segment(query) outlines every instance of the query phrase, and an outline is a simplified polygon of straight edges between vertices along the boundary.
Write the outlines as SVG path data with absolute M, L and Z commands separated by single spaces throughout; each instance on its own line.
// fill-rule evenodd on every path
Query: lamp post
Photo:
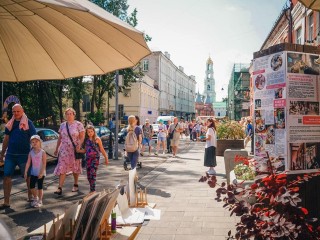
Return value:
M 227 107 L 228 101 L 228 93 L 225 99 L 224 99 L 226 103 L 225 114 L 226 118 L 228 116 L 227 109 L 228 105 Z M 224 89 L 222 86 L 221 91 L 224 91 Z

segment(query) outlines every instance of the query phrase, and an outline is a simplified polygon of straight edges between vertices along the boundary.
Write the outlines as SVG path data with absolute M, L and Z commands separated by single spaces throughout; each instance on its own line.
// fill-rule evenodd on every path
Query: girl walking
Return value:
M 96 176 L 98 168 L 100 156 L 100 152 L 102 154 L 105 159 L 105 163 L 107 166 L 108 162 L 109 164 L 107 155 L 103 147 L 101 139 L 97 136 L 95 130 L 94 126 L 90 125 L 89 124 L 86 128 L 85 139 L 85 150 L 80 150 L 84 153 L 86 153 L 86 162 L 87 178 L 89 182 L 90 188 L 90 192 L 95 192 L 96 182 Z
M 217 165 L 216 160 L 216 141 L 217 143 L 216 136 L 216 130 L 215 123 L 213 119 L 209 118 L 207 121 L 207 130 L 205 138 L 206 141 L 204 159 L 204 166 L 209 167 L 209 170 L 206 172 L 210 175 L 212 175 L 216 174 L 216 172 L 213 168 Z
M 162 145 L 163 153 L 164 154 L 165 154 L 165 150 L 167 131 L 166 125 L 163 124 L 163 120 L 160 120 L 159 123 L 158 130 L 159 130 L 157 138 L 157 146 L 155 154 L 157 156 L 158 154 L 159 149 L 160 151 L 160 145 Z
M 30 138 L 31 146 L 32 144 L 32 149 L 29 154 L 25 169 L 24 178 L 27 179 L 28 173 L 28 171 L 31 165 L 30 189 L 33 196 L 33 201 L 31 202 L 31 206 L 37 208 L 42 206 L 44 204 L 42 203 L 43 197 L 43 183 L 46 173 L 46 155 L 45 151 L 41 148 L 41 140 L 39 135 L 34 135 Z M 38 191 L 34 188 L 37 182 Z

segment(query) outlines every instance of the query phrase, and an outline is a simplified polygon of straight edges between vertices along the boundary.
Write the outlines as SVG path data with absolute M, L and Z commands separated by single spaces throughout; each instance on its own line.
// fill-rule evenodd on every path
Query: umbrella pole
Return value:
M 118 99 L 119 81 L 119 72 L 117 69 L 115 79 L 115 124 L 116 122 L 115 131 L 115 145 L 114 156 L 114 160 L 118 160 L 118 140 L 119 122 L 119 114 Z

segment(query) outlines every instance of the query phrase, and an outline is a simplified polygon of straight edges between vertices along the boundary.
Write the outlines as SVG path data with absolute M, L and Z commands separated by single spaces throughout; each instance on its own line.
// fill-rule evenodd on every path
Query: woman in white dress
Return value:
M 206 141 L 204 159 L 204 166 L 209 167 L 209 170 L 206 172 L 210 175 L 212 175 L 216 174 L 216 171 L 214 170 L 214 166 L 215 168 L 217 164 L 216 161 L 216 142 L 217 144 L 216 135 L 216 130 L 215 123 L 213 119 L 209 118 L 207 121 L 207 130 L 205 139 Z

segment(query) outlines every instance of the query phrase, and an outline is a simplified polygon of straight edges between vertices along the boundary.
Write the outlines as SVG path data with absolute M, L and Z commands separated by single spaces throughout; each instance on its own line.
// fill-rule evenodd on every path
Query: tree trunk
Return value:
M 93 80 L 92 91 L 92 95 L 90 105 L 91 105 L 90 110 L 91 114 L 94 114 L 95 104 L 96 99 L 97 83 L 99 79 L 99 76 L 94 76 Z

